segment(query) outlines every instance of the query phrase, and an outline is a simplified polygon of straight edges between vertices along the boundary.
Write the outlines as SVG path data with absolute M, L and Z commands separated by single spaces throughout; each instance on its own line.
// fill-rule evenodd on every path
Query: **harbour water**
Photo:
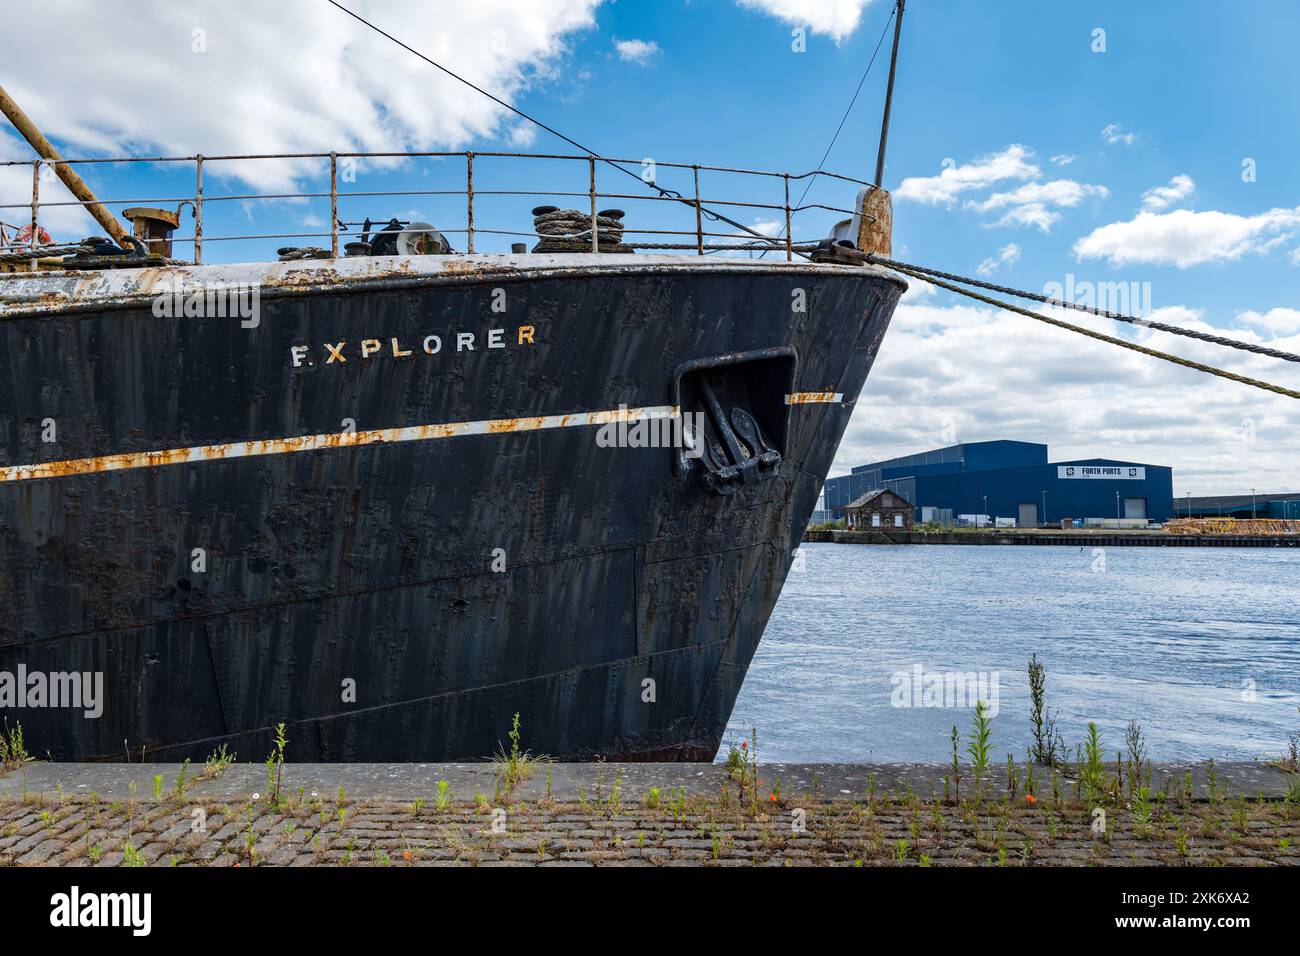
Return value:
M 1088 721 L 1096 721 L 1110 754 L 1124 746 L 1124 729 L 1131 718 L 1140 721 L 1151 759 L 1269 759 L 1280 756 L 1300 721 L 1300 555 L 1290 549 L 878 546 L 810 543 L 803 545 L 740 693 L 720 754 L 758 728 L 760 761 L 777 762 L 826 761 L 950 761 L 952 725 L 967 735 L 976 694 L 942 693 L 931 679 L 949 672 L 979 676 L 979 696 L 993 698 L 995 759 L 1004 763 L 1008 750 L 1020 761 L 1032 739 L 1026 662 L 1035 652 L 1047 668 L 1047 709 L 1059 711 L 1058 728 L 1070 750 L 1083 739 Z

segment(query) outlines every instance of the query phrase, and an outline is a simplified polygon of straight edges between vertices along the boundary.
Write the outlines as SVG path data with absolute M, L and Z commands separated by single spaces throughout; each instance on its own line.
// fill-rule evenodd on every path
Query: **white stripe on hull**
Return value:
M 649 406 L 560 415 L 439 424 L 228 443 L 146 452 L 123 453 L 89 458 L 0 467 L 0 482 L 22 481 L 61 476 L 147 468 L 173 464 L 202 462 L 376 444 L 431 440 L 472 435 L 499 434 L 572 427 L 595 426 L 619 422 L 671 418 L 679 412 L 676 406 Z
M 227 443 L 144 452 L 123 453 L 96 457 L 0 467 L 0 482 L 15 482 L 73 475 L 129 470 L 179 464 L 293 453 L 316 450 L 413 441 L 423 441 L 473 435 L 498 434 L 671 418 L 679 413 L 678 407 L 669 405 L 619 409 L 559 415 L 438 424 Z M 842 394 L 829 392 L 802 392 L 785 395 L 786 405 L 842 402 Z

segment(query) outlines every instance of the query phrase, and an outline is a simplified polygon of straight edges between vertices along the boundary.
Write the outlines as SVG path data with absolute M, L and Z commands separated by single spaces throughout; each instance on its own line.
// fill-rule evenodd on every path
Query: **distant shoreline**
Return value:
M 806 531 L 803 542 L 878 545 L 936 544 L 943 545 L 1003 545 L 1101 547 L 1223 547 L 1246 548 L 1300 548 L 1300 535 L 1205 535 L 1171 534 L 1159 531 L 1087 530 L 1059 531 L 1044 529 L 927 532 L 891 530 L 865 531 Z

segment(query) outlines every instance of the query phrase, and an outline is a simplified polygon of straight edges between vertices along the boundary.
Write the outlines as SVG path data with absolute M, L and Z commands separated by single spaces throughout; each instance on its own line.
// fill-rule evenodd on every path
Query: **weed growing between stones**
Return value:
M 1166 776 L 1156 789 L 1139 724 L 1129 723 L 1122 752 L 1108 752 L 1095 722 L 1074 755 L 1044 770 L 1030 745 L 1023 765 L 1007 753 L 1004 788 L 992 766 L 993 721 L 980 703 L 964 743 L 955 726 L 949 739 L 953 758 L 939 797 L 936 776 L 926 799 L 906 783 L 879 785 L 873 774 L 866 782 L 865 797 L 823 796 L 820 780 L 803 793 L 783 792 L 781 781 L 762 787 L 754 733 L 732 750 L 719 776 L 727 781 L 723 793 L 688 795 L 686 788 L 646 787 L 643 798 L 624 803 L 622 771 L 596 780 L 596 800 L 556 803 L 548 778 L 545 801 L 510 796 L 534 759 L 522 747 L 517 714 L 496 768 L 502 779 L 495 804 L 510 811 L 506 838 L 484 824 L 493 804 L 475 788 L 473 800 L 456 800 L 444 779 L 428 797 L 439 813 L 425 814 L 423 797 L 410 804 L 356 799 L 347 806 L 341 785 L 335 808 L 319 798 L 282 801 L 283 726 L 268 766 L 268 799 L 221 803 L 186 795 L 187 767 L 181 767 L 173 798 L 136 805 L 134 782 L 129 802 L 109 805 L 60 793 L 57 806 L 29 800 L 0 801 L 0 864 L 45 862 L 102 865 L 431 865 L 494 862 L 535 865 L 614 864 L 919 865 L 1300 864 L 1296 847 L 1300 809 L 1300 772 L 1282 801 L 1233 795 L 1220 766 L 1208 765 L 1198 800 L 1189 774 Z M 175 827 L 190 805 L 204 807 L 213 823 L 203 833 Z M 213 776 L 230 761 L 220 751 L 205 764 L 202 778 Z M 962 776 L 974 777 L 976 787 L 961 787 Z M 1051 773 L 1052 786 L 1034 775 Z
M 977 801 L 982 797 L 987 773 L 989 768 L 991 749 L 991 720 L 988 716 L 983 701 L 977 701 L 966 750 L 971 759 L 971 766 L 975 789 L 975 797 Z
M 497 787 L 499 800 L 508 801 L 519 784 L 532 776 L 536 764 L 547 759 L 543 756 L 533 756 L 530 751 L 521 748 L 520 712 L 515 712 L 512 721 L 512 727 L 508 735 L 510 746 L 508 753 L 502 744 L 498 743 L 498 752 L 492 756 L 491 761 L 497 769 Z
M 1045 702 L 1046 670 L 1035 654 L 1031 656 L 1028 666 L 1028 674 L 1031 693 L 1031 720 L 1034 736 L 1033 761 L 1045 765 L 1055 765 L 1063 755 L 1064 745 L 1056 731 L 1057 712 L 1047 713 Z
M 226 745 L 222 744 L 219 748 L 213 751 L 206 760 L 201 775 L 201 780 L 210 780 L 220 776 L 236 759 L 236 755 L 229 753 Z
M 267 774 L 267 798 L 272 806 L 279 807 L 282 802 L 282 794 L 284 751 L 288 741 L 285 736 L 286 724 L 281 722 L 276 729 L 274 740 L 274 749 L 268 757 L 266 762 Z
M 7 772 L 28 762 L 33 759 L 26 749 L 23 731 L 21 723 L 16 723 L 11 729 L 6 719 L 4 726 L 0 731 L 0 773 Z

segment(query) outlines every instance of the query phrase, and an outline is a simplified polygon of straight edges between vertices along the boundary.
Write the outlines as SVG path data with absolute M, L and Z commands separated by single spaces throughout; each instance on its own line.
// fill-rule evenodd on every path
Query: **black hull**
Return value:
M 97 472 L 92 463 L 58 474 L 0 480 L 0 671 L 103 673 L 103 713 L 94 719 L 68 707 L 5 707 L 36 755 L 65 759 L 202 759 L 223 743 L 244 760 L 265 758 L 275 724 L 286 722 L 290 760 L 480 760 L 495 751 L 519 712 L 525 747 L 561 759 L 711 760 L 903 284 L 874 270 L 818 267 L 701 268 L 687 264 L 495 274 L 488 270 L 336 287 L 264 288 L 258 328 L 227 318 L 168 318 L 129 300 L 0 318 L 0 465 L 104 460 L 104 456 L 257 441 L 266 445 L 242 454 Z M 794 393 L 841 392 L 843 401 L 789 405 L 777 475 L 722 496 L 681 467 L 676 449 L 598 447 L 596 426 L 540 427 L 528 417 L 674 405 L 678 370 L 701 359 L 726 361 L 738 353 L 785 356 Z M 497 423 L 481 432 L 295 451 L 282 439 L 346 431 L 346 418 L 361 432 L 446 423 Z M 325 343 L 347 342 L 346 363 L 326 363 Z M 457 331 L 475 333 L 475 350 L 451 351 Z M 504 328 L 502 348 L 485 348 L 490 328 Z M 806 312 L 792 312 L 793 289 L 806 290 Z M 360 340 L 381 342 L 383 351 L 361 358 Z M 420 349 L 429 334 L 441 339 L 437 355 Z M 57 424 L 57 441 L 41 440 L 48 418 Z M 308 345 L 294 369 L 291 346 Z

